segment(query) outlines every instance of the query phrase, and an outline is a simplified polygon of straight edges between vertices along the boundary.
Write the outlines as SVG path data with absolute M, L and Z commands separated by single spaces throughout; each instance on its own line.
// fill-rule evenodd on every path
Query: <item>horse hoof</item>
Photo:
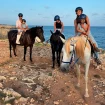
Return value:
M 87 94 L 83 95 L 87 98 L 89 97 L 89 94 Z
M 54 66 L 51 67 L 54 69 Z
M 80 86 L 79 82 L 76 86 L 79 87 L 80 87 Z

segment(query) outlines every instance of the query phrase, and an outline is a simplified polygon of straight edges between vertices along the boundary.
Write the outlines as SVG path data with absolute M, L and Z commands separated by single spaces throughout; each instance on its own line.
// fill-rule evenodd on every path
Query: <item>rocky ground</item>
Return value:
M 92 62 L 89 71 L 89 93 L 90 97 L 85 99 L 84 94 L 85 86 L 84 75 L 84 71 L 82 67 L 81 70 L 81 87 L 79 88 L 76 87 L 77 79 L 76 72 L 75 68 L 66 73 L 60 71 L 60 68 L 56 67 L 58 66 L 56 65 L 55 69 L 52 69 L 51 52 L 50 45 L 36 44 L 33 49 L 33 62 L 32 64 L 29 60 L 29 53 L 28 51 L 25 63 L 23 60 L 23 49 L 22 45 L 17 47 L 17 52 L 18 56 L 17 57 L 13 56 L 12 58 L 9 58 L 9 51 L 8 40 L 1 40 L 0 43 L 0 105 L 105 105 L 105 52 L 103 51 L 101 52 L 100 57 L 102 61 L 103 65 L 101 66 L 96 67 L 96 64 Z

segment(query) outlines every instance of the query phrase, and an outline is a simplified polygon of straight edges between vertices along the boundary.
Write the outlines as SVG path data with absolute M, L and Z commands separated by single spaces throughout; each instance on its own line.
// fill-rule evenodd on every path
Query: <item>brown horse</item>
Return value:
M 35 41 L 36 36 L 37 37 L 43 42 L 45 40 L 44 37 L 43 32 L 44 34 L 43 27 L 34 27 L 32 28 L 31 28 L 24 33 L 25 34 L 21 36 L 23 37 L 19 39 L 22 39 L 20 41 L 20 45 L 24 46 L 24 61 L 27 59 L 25 59 L 27 48 L 28 47 L 30 47 L 30 61 L 32 61 L 32 51 L 33 45 Z M 11 49 L 13 46 L 13 51 L 15 56 L 17 56 L 16 51 L 16 44 L 17 46 L 16 41 L 18 31 L 16 30 L 10 30 L 8 33 L 9 46 L 10 50 L 10 57 L 12 57 L 11 53 Z

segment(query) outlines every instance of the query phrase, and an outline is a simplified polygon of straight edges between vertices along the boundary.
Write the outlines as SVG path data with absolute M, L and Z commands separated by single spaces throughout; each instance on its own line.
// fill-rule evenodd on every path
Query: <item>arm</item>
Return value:
M 54 33 L 56 30 L 56 22 L 54 22 Z
M 88 24 L 87 34 L 89 34 L 90 28 L 90 22 L 88 16 L 86 16 L 87 26 Z
M 64 29 L 64 25 L 62 21 L 61 23 L 62 27 L 61 32 L 62 33 Z
M 82 34 L 86 35 L 86 32 L 82 30 L 78 27 L 78 26 L 77 24 L 76 31 L 76 32 L 80 32 Z
M 76 20 L 75 18 L 74 22 L 75 34 L 76 37 L 77 28 L 76 30 L 77 26 Z

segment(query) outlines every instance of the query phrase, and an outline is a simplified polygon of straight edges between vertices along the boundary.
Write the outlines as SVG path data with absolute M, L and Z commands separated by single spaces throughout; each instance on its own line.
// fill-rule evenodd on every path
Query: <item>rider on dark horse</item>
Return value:
M 56 32 L 56 30 L 61 31 L 59 32 L 63 33 L 64 27 L 63 22 L 61 22 L 60 17 L 61 16 L 56 15 L 54 18 L 54 22 L 55 20 L 54 25 L 54 32 Z
M 18 30 L 17 39 L 16 40 L 16 44 L 20 44 L 20 40 L 19 42 L 22 32 L 27 30 L 28 28 L 28 26 L 26 24 L 26 20 L 21 18 L 24 16 L 22 15 L 24 14 L 20 13 L 18 15 L 19 18 L 16 22 L 16 27 Z M 23 24 L 23 23 L 26 25 L 24 29 Z

